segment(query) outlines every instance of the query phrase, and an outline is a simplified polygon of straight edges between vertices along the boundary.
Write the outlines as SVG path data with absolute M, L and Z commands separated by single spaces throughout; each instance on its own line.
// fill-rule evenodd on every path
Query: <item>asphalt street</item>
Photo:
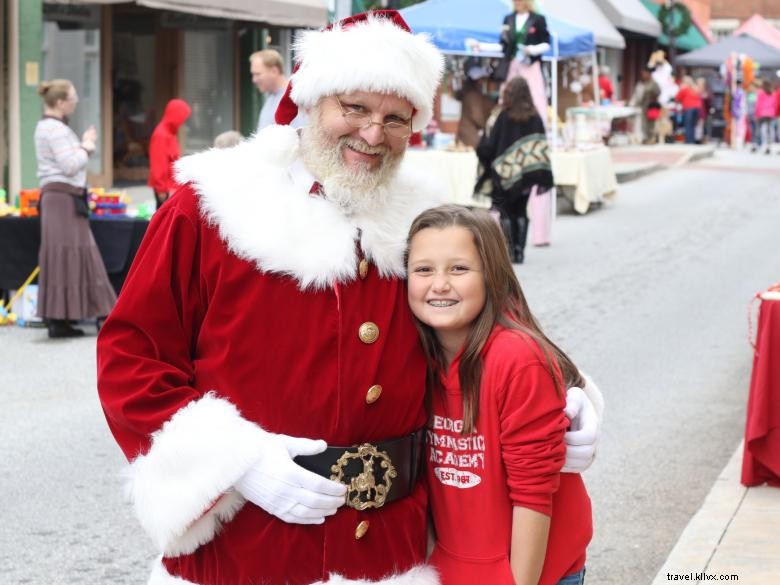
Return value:
M 518 272 L 531 306 L 546 330 L 600 386 L 608 402 L 597 461 L 585 476 L 594 505 L 596 534 L 589 550 L 587 582 L 608 585 L 649 584 L 737 445 L 742 433 L 752 354 L 748 339 L 748 306 L 754 293 L 780 280 L 780 158 L 718 151 L 712 159 L 655 174 L 621 186 L 616 200 L 583 216 L 559 215 L 550 248 L 531 248 Z M 0 381 L 0 498 L 3 510 L 0 526 L 0 582 L 4 584 L 136 584 L 145 582 L 154 551 L 123 499 L 120 473 L 125 460 L 109 434 L 95 391 L 95 329 L 81 340 L 49 341 L 43 330 L 0 327 L 0 347 L 4 360 Z

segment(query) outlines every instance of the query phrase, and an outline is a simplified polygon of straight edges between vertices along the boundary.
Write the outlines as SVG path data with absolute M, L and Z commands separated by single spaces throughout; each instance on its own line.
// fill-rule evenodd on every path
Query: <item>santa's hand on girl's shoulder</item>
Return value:
M 599 438 L 604 405 L 602 396 L 599 390 L 590 378 L 584 375 L 586 382 L 584 388 L 575 387 L 568 389 L 566 406 L 564 411 L 570 422 L 570 429 L 565 435 L 567 449 L 566 460 L 562 472 L 579 473 L 589 468 L 595 457 L 597 444 Z

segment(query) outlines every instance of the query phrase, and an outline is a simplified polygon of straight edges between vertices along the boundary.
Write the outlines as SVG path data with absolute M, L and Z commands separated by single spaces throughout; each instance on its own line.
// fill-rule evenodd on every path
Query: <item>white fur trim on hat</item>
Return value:
M 157 545 L 159 551 L 169 556 L 188 554 L 212 539 L 222 524 L 230 521 L 246 501 L 232 486 L 261 456 L 266 432 L 242 416 L 232 403 L 209 393 L 181 409 L 152 436 L 152 445 L 147 454 L 138 456 L 126 470 L 126 491 L 141 524 Z
M 424 128 L 432 116 L 433 102 L 443 71 L 443 57 L 424 34 L 414 35 L 404 30 L 388 19 L 369 15 L 366 21 L 355 23 L 345 27 L 336 24 L 330 30 L 304 31 L 296 38 L 295 47 L 298 69 L 291 77 L 291 99 L 301 108 L 311 108 L 324 96 L 355 91 L 363 91 L 397 95 L 410 101 L 416 110 L 412 123 L 414 131 Z

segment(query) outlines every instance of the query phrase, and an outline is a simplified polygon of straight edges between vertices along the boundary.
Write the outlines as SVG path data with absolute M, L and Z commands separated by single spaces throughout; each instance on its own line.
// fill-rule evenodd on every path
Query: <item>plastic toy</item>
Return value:
M 36 265 L 36 267 L 25 281 L 16 292 L 13 297 L 11 297 L 4 307 L 0 304 L 0 325 L 15 324 L 17 320 L 17 316 L 13 313 L 10 310 L 14 302 L 19 298 L 30 283 L 36 278 L 40 271 L 40 267 Z

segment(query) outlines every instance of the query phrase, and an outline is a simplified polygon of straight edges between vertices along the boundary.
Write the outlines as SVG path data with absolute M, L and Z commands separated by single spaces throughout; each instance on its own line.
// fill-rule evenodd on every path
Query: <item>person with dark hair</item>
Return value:
M 44 115 L 36 126 L 34 135 L 40 191 L 41 239 L 39 254 L 40 275 L 39 280 L 38 314 L 47 321 L 49 338 L 79 337 L 84 334 L 83 330 L 73 327 L 70 322 L 90 318 L 102 319 L 110 312 L 116 301 L 116 295 L 110 282 L 101 256 L 89 226 L 86 169 L 89 157 L 96 149 L 97 132 L 93 125 L 85 131 L 80 140 L 68 124 L 68 117 L 74 113 L 78 103 L 78 94 L 70 81 L 62 79 L 41 82 L 38 91 L 44 103 Z
M 492 126 L 487 128 L 477 148 L 477 155 L 486 175 L 492 183 L 492 197 L 494 206 L 500 213 L 500 219 L 509 247 L 511 260 L 516 263 L 523 263 L 528 229 L 527 205 L 533 192 L 536 196 L 551 189 L 553 185 L 553 179 L 544 125 L 534 106 L 526 80 L 522 77 L 515 77 L 507 83 L 503 91 L 502 109 Z M 535 222 L 543 223 L 545 219 L 542 215 L 533 217 Z
M 543 54 L 550 49 L 550 37 L 545 17 L 534 11 L 535 5 L 534 0 L 513 0 L 514 11 L 504 18 L 500 38 L 504 57 L 511 59 L 506 82 L 517 76 L 522 76 L 527 80 L 535 106 L 545 126 L 547 126 L 547 98 L 544 78 L 541 67 L 541 59 Z
M 544 334 L 528 305 L 509 258 L 499 228 L 489 213 L 452 204 L 424 211 L 413 222 L 409 232 L 407 258 L 408 297 L 427 358 L 427 400 L 430 405 L 427 469 L 436 542 L 430 562 L 439 571 L 442 585 L 471 585 L 478 582 L 494 585 L 581 585 L 584 578 L 585 551 L 592 535 L 591 503 L 580 474 L 564 468 L 564 435 L 569 424 L 564 408 L 566 387 L 577 387 L 584 394 L 594 390 L 569 357 Z
M 148 183 L 154 191 L 156 206 L 158 210 L 161 206 L 179 186 L 174 175 L 174 165 L 180 157 L 180 148 L 177 135 L 180 128 L 189 117 L 191 113 L 191 108 L 187 102 L 179 98 L 170 100 L 166 106 L 163 117 L 152 133 L 149 145 L 149 174 Z

